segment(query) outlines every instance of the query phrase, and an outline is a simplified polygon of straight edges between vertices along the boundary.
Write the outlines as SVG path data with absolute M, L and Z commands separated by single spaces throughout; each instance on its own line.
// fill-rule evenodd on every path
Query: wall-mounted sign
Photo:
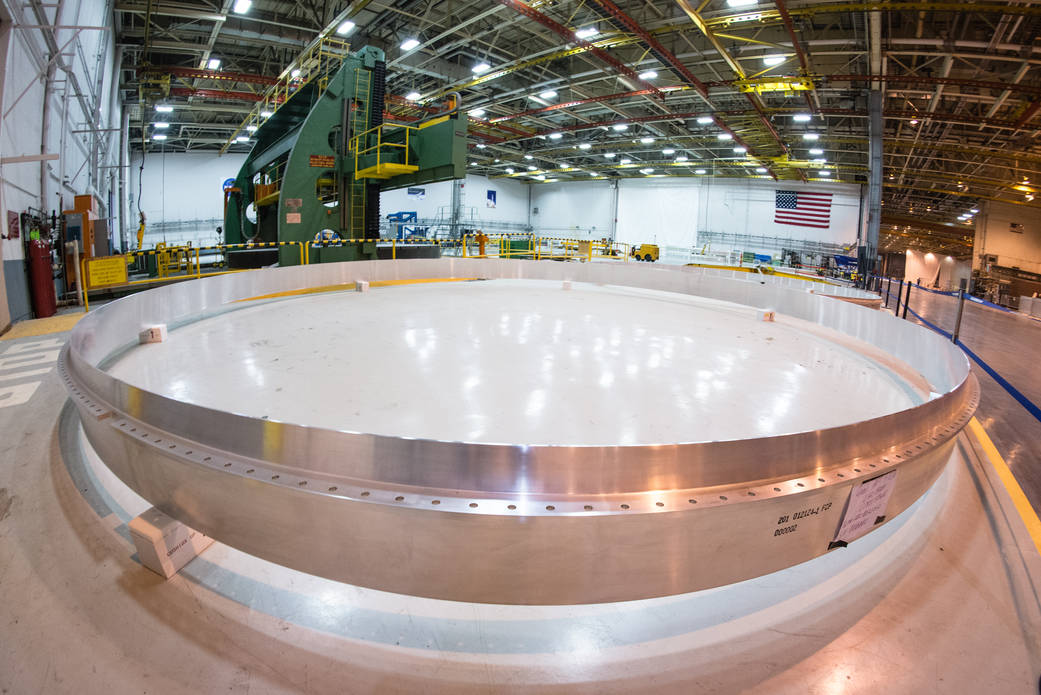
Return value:
M 309 166 L 317 168 L 331 168 L 335 167 L 335 156 L 331 155 L 309 155 Z
M 100 257 L 89 259 L 86 264 L 86 270 L 87 286 L 93 288 L 125 284 L 128 280 L 126 257 L 121 256 Z
M 408 197 L 421 200 L 425 198 L 425 188 L 408 188 L 407 193 Z
M 301 213 L 286 213 L 286 224 L 300 224 L 302 220 L 301 217 Z
M 235 183 L 235 178 L 227 178 L 222 185 L 222 189 L 226 192 L 233 188 Z
M 1015 222 L 1010 222 L 1009 232 L 1013 233 L 1024 234 L 1024 224 Z
M 497 192 L 494 190 L 487 190 L 487 194 L 486 205 L 489 208 L 496 208 Z

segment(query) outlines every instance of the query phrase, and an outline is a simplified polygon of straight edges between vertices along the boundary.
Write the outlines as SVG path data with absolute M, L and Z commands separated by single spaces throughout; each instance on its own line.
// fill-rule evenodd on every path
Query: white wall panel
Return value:
M 522 226 L 527 224 L 528 191 L 529 185 L 523 182 L 505 179 L 490 179 L 482 176 L 468 175 L 464 182 L 462 206 L 464 225 L 479 227 L 486 222 L 490 226 L 501 225 Z M 413 187 L 424 190 L 423 199 L 409 195 L 407 188 L 382 192 L 380 206 L 382 215 L 403 211 L 415 211 L 420 219 L 432 220 L 441 217 L 447 220 L 450 216 L 452 199 L 452 182 L 440 182 Z M 487 205 L 487 193 L 490 189 L 496 192 L 496 204 L 493 209 Z
M 698 181 L 665 178 L 623 179 L 619 185 L 619 203 L 617 241 L 633 244 L 652 243 L 664 247 L 676 247 L 688 250 L 696 242 L 697 216 L 702 191 Z
M 142 158 L 139 151 L 131 158 L 131 209 L 136 220 L 139 193 L 141 210 L 146 214 L 148 224 L 222 218 L 224 202 L 222 184 L 226 179 L 236 177 L 247 155 L 230 153 L 218 157 L 216 152 L 165 153 L 160 152 L 147 152 L 141 172 Z
M 858 185 L 788 182 L 663 177 L 619 180 L 617 240 L 629 243 L 655 243 L 665 246 L 698 246 L 698 232 L 733 235 L 745 235 L 847 244 L 855 242 L 859 220 L 860 190 Z M 532 221 L 538 231 L 587 237 L 593 225 L 598 229 L 591 236 L 602 236 L 611 226 L 614 204 L 609 180 L 534 185 L 532 206 L 540 209 Z M 833 197 L 829 229 L 782 225 L 774 222 L 776 190 L 831 192 Z M 744 242 L 723 245 L 747 251 L 757 251 Z M 714 250 L 724 250 L 717 241 Z
M 598 180 L 584 182 L 537 184 L 532 187 L 532 224 L 536 233 L 542 236 L 578 238 L 599 238 L 610 235 L 614 214 L 612 182 Z

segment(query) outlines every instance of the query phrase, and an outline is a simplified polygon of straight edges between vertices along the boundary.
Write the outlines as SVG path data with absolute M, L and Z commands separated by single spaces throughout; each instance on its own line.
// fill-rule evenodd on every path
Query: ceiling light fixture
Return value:
M 812 117 L 810 114 L 801 113 L 793 115 L 793 121 L 798 122 L 809 122 Z
M 401 50 L 406 51 L 410 51 L 414 49 L 420 45 L 420 41 L 413 37 L 414 38 L 409 38 L 403 41 L 400 45 Z
M 814 155 L 822 155 L 824 152 L 824 150 L 820 148 L 813 148 L 809 150 L 809 154 Z M 890 175 L 890 178 L 892 178 L 892 175 Z
M 688 161 L 688 157 L 684 155 L 681 155 L 676 157 L 675 161 L 678 162 L 684 162 Z
M 696 123 L 703 125 L 710 124 L 714 122 L 714 118 L 711 116 L 701 116 L 696 119 Z
M 667 156 L 675 154 L 675 149 L 671 148 L 667 148 L 662 150 L 662 154 Z
M 207 63 L 208 70 L 218 70 L 221 65 L 221 60 L 218 58 L 210 58 Z
M 619 124 L 612 125 L 612 129 L 617 132 L 622 132 L 628 129 L 628 124 L 621 123 Z
M 516 171 L 512 168 L 509 167 L 504 170 L 509 174 L 514 174 L 515 172 Z
M 163 104 L 155 106 L 155 110 L 160 113 L 169 113 L 173 111 L 173 106 Z
M 244 14 L 248 12 L 252 4 L 252 0 L 236 0 L 233 7 L 233 12 L 237 14 Z
M 562 139 L 563 135 L 564 134 L 557 132 L 549 134 L 549 139 L 556 140 Z
M 717 136 L 717 140 L 722 141 L 729 141 L 733 139 L 732 135 L 728 133 L 718 133 Z
M 732 7 L 744 7 L 753 5 L 757 4 L 757 0 L 726 0 L 727 6 Z
M 755 171 L 760 174 L 765 174 L 769 171 L 766 168 L 762 167 L 756 167 Z
M 244 135 L 241 135 L 237 137 L 236 136 L 235 141 L 239 143 L 244 143 L 249 141 L 249 137 Z
M 773 55 L 767 55 L 762 57 L 763 63 L 767 66 L 776 66 L 786 61 L 786 57 L 782 55 L 771 54 Z
M 603 156 L 608 159 L 612 159 L 615 158 L 616 154 L 614 153 L 605 153 Z
M 273 114 L 273 112 L 268 110 L 264 110 L 259 113 L 260 117 L 265 118 L 270 118 Z
M 649 70 L 641 73 L 637 76 L 642 80 L 652 80 L 658 78 L 658 73 L 653 70 Z
M 590 38 L 599 34 L 598 29 L 594 26 L 590 26 L 575 31 L 574 34 L 577 38 L 582 39 L 586 39 Z
M 167 139 L 167 135 L 166 134 L 156 133 L 157 134 L 153 134 L 152 139 L 158 141 L 162 141 Z
M 258 126 L 254 124 L 251 124 L 246 126 L 246 130 L 251 133 L 255 133 L 258 129 Z
M 640 143 L 645 144 L 651 144 L 655 141 L 653 137 L 643 137 L 641 138 L 640 139 Z
M 483 61 L 471 67 L 471 71 L 475 74 L 479 75 L 484 73 L 491 69 L 491 65 Z
M 153 127 L 157 129 L 164 129 L 169 128 L 170 123 L 161 121 L 153 122 Z
M 706 170 L 704 169 L 696 169 L 694 173 L 700 175 L 706 174 Z
M 477 118 L 481 118 L 486 114 L 486 110 L 482 108 L 476 108 L 468 112 L 468 115 Z
M 340 24 L 336 30 L 337 35 L 347 35 L 352 32 L 356 25 L 353 21 L 347 20 Z
M 533 156 L 529 154 L 525 154 L 524 157 L 527 160 L 532 160 L 533 158 Z
M 739 146 L 732 149 L 735 154 L 743 154 L 747 153 L 747 148 Z
M 297 69 L 292 70 L 290 74 L 291 78 L 297 78 L 301 75 L 301 71 L 298 67 Z
M 628 158 L 624 158 L 620 160 L 620 164 L 623 165 L 627 165 L 632 163 L 632 160 Z
M 808 141 L 815 141 L 819 140 L 819 134 L 815 133 L 804 133 L 802 136 L 803 140 Z
M 819 172 L 818 170 L 818 175 L 822 177 L 829 177 L 831 174 L 831 172 L 826 170 L 820 170 Z
M 578 145 L 578 148 L 582 150 L 586 150 L 591 149 L 592 145 L 588 143 L 582 143 Z
M 547 90 L 539 94 L 539 98 L 546 100 L 552 99 L 558 96 L 558 93 L 554 90 Z
M 477 149 L 485 149 L 486 147 L 486 145 L 481 143 L 476 144 L 476 146 Z
M 640 169 L 640 173 L 644 174 L 645 175 L 650 174 L 654 172 L 654 168 L 642 168 L 644 169 Z
M 533 171 L 537 170 L 537 167 L 530 165 L 529 165 L 525 168 L 529 171 Z

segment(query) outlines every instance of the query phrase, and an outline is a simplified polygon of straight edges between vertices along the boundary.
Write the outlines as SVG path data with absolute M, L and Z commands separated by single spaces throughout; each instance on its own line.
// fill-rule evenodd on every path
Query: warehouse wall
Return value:
M 527 224 L 528 193 L 529 185 L 524 182 L 504 179 L 489 179 L 483 176 L 467 175 L 464 181 L 462 207 L 466 224 L 480 227 L 485 223 L 522 226 Z M 391 190 L 381 194 L 381 213 L 384 217 L 388 214 L 405 211 L 416 211 L 420 219 L 436 219 L 440 216 L 446 218 L 450 217 L 452 198 L 452 182 L 439 182 L 412 187 L 423 191 L 422 197 L 409 194 L 408 189 Z M 496 194 L 495 208 L 489 207 L 487 194 L 490 189 Z
M 1017 267 L 1023 270 L 1041 273 L 1041 217 L 1036 208 L 990 201 L 986 203 L 977 217 L 973 264 L 973 268 L 981 268 L 983 255 L 992 254 L 998 256 L 998 265 L 1009 267 Z
M 130 163 L 130 207 L 136 234 L 138 201 L 140 195 L 140 208 L 146 216 L 145 246 L 149 247 L 165 239 L 167 243 L 198 242 L 213 243 L 216 238 L 214 228 L 223 224 L 223 181 L 237 175 L 247 157 L 244 153 L 230 153 L 220 156 L 213 152 L 166 153 L 160 150 L 147 152 L 143 160 L 143 171 L 141 152 L 135 152 Z
M 57 161 L 8 163 L 0 171 L 0 222 L 7 237 L 7 212 L 19 213 L 31 207 L 51 212 L 71 207 L 75 194 L 92 193 L 97 197 L 103 217 L 110 217 L 110 227 L 118 237 L 120 214 L 115 183 L 118 175 L 119 133 L 122 115 L 113 86 L 121 57 L 115 46 L 112 32 L 84 28 L 75 39 L 73 30 L 59 28 L 53 32 L 57 47 L 63 47 L 60 61 L 69 66 L 69 73 L 48 66 L 50 54 L 43 34 L 51 29 L 11 29 L 11 23 L 30 25 L 74 25 L 82 27 L 110 27 L 112 19 L 106 4 L 87 0 L 65 0 L 58 9 L 46 6 L 44 22 L 35 17 L 28 3 L 0 0 L 0 56 L 3 60 L 3 76 L 0 88 L 0 155 L 7 158 L 25 155 L 58 154 Z M 17 239 L 4 239 L 1 243 L 8 303 L 13 320 L 29 317 L 28 293 L 23 260 L 23 236 Z M 117 129 L 116 133 L 90 129 L 87 124 L 96 124 L 98 129 Z
M 616 240 L 628 243 L 654 243 L 664 246 L 692 247 L 699 244 L 698 232 L 776 237 L 846 244 L 855 242 L 860 214 L 860 188 L 855 184 L 804 184 L 800 182 L 729 181 L 720 179 L 674 178 L 621 179 L 618 184 Z M 609 180 L 534 185 L 532 206 L 540 211 L 532 218 L 536 229 L 549 235 L 560 230 L 584 231 L 594 237 L 603 235 L 601 230 L 610 228 L 615 207 L 613 185 Z M 775 195 L 776 190 L 833 192 L 831 220 L 828 230 L 774 224 Z M 747 251 L 757 250 L 735 241 L 735 246 Z
M 579 238 L 596 238 L 611 236 L 615 211 L 615 182 L 597 180 L 591 181 L 532 185 L 532 225 L 540 236 Z
M 968 262 L 955 260 L 949 256 L 940 255 L 910 250 L 906 252 L 905 278 L 913 282 L 919 282 L 923 287 L 934 288 L 944 291 L 957 291 L 962 280 L 967 284 L 971 274 L 971 267 Z

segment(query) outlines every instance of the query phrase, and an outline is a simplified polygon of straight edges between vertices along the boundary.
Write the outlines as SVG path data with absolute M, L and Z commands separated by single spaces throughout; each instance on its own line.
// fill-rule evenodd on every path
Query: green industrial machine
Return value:
M 369 46 L 349 54 L 345 47 L 337 54 L 321 47 L 300 63 L 306 78 L 287 80 L 266 105 L 259 105 L 246 129 L 252 131 L 256 142 L 231 187 L 225 190 L 225 243 L 257 243 L 257 247 L 228 252 L 231 267 L 257 267 L 274 263 L 291 266 L 302 262 L 297 245 L 258 246 L 275 242 L 305 242 L 326 239 L 364 240 L 311 247 L 308 261 L 319 262 L 375 259 L 380 220 L 379 191 L 465 177 L 466 164 L 466 115 L 458 113 L 458 101 L 450 111 L 410 125 L 384 123 L 385 65 L 383 51 Z

